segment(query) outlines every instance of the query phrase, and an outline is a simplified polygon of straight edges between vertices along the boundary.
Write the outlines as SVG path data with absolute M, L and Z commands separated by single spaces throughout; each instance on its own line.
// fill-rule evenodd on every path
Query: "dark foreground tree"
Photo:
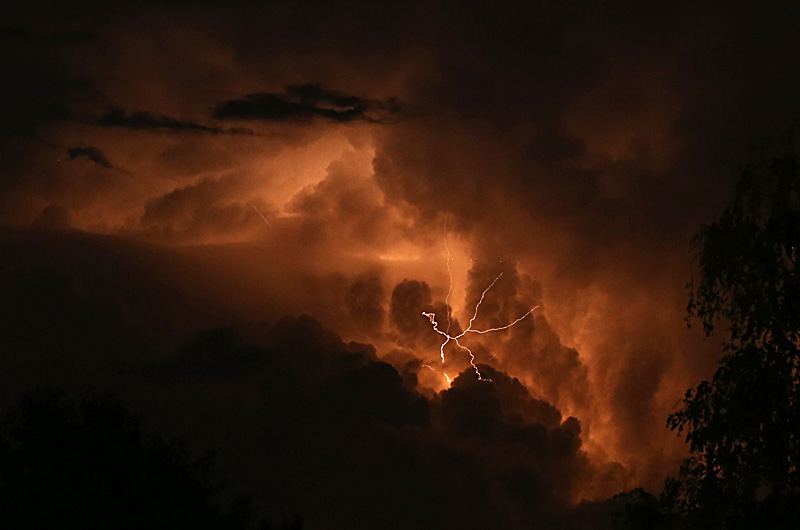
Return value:
M 115 397 L 88 392 L 77 401 L 70 400 L 61 389 L 46 389 L 23 395 L 11 412 L 0 418 L 0 527 L 11 529 L 60 529 L 65 528 L 98 529 L 218 529 L 271 528 L 266 522 L 255 523 L 249 500 L 240 496 L 225 505 L 220 501 L 221 485 L 211 474 L 212 454 L 197 460 L 189 458 L 186 443 L 144 434 L 139 417 L 129 413 Z M 299 528 L 299 521 L 290 527 Z
M 697 285 L 692 285 L 687 315 L 700 319 L 707 337 L 721 324 L 725 329 L 724 354 L 711 381 L 705 381 L 686 392 L 682 409 L 668 418 L 669 428 L 685 433 L 691 454 L 676 479 L 668 479 L 660 499 L 628 493 L 622 496 L 631 502 L 619 513 L 627 528 L 636 528 L 634 512 L 640 520 L 643 514 L 671 527 L 714 529 L 797 528 L 800 520 L 800 326 L 800 275 L 796 266 L 800 250 L 800 171 L 795 138 L 773 151 L 762 150 L 755 161 L 745 168 L 737 184 L 735 199 L 719 220 L 705 227 L 693 240 L 699 251 L 701 276 Z

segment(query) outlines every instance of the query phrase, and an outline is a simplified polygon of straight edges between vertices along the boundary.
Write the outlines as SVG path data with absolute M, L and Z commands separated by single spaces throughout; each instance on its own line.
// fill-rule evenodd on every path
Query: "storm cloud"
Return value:
M 142 111 L 136 111 L 128 114 L 122 108 L 112 108 L 107 113 L 97 120 L 97 124 L 104 127 L 117 127 L 135 130 L 149 130 L 182 133 L 237 134 L 252 135 L 256 134 L 253 130 L 241 128 L 231 128 L 225 129 L 177 119 L 168 116 Z
M 79 157 L 84 157 L 93 162 L 105 168 L 113 168 L 115 167 L 101 150 L 95 146 L 90 146 L 86 147 L 79 147 L 71 148 L 66 150 L 71 160 Z
M 219 119 L 279 121 L 310 121 L 317 117 L 339 123 L 363 121 L 373 123 L 384 123 L 392 121 L 400 115 L 402 107 L 398 102 L 390 100 L 386 101 L 373 100 L 326 89 L 319 83 L 294 86 L 287 86 L 284 93 L 256 93 L 222 103 L 214 110 L 213 117 Z
M 149 316 L 137 309 L 143 290 L 151 289 L 153 268 L 126 271 L 126 280 L 139 287 L 104 300 L 94 275 L 54 272 L 5 274 L 0 299 L 4 320 L 3 351 L 25 353 L 26 368 L 9 358 L 6 362 L 34 379 L 76 390 L 87 384 L 115 392 L 147 416 L 157 428 L 194 439 L 201 447 L 220 446 L 219 460 L 226 474 L 266 499 L 270 517 L 290 517 L 299 512 L 312 528 L 333 520 L 355 528 L 405 528 L 433 520 L 440 524 L 455 521 L 466 528 L 513 528 L 544 521 L 559 524 L 589 509 L 601 515 L 602 505 L 586 505 L 574 512 L 570 502 L 577 487 L 597 474 L 581 447 L 579 420 L 564 416 L 551 403 L 532 397 L 522 382 L 488 366 L 481 367 L 494 383 L 478 382 L 470 370 L 455 378 L 452 387 L 429 399 L 417 393 L 413 383 L 377 357 L 374 346 L 344 340 L 309 316 L 283 318 L 273 324 L 245 323 L 198 332 L 170 352 L 156 353 L 154 339 L 167 330 L 159 322 L 192 313 L 178 295 L 150 304 Z M 3 373 L 4 403 L 28 385 L 12 371 Z M 73 260 L 81 254 L 81 243 L 65 249 Z M 38 244 L 51 245 L 54 239 L 49 235 Z M 387 484 L 388 489 L 374 487 L 376 481 Z M 187 416 L 186 407 L 199 412 Z M 416 509 L 403 509 L 411 501 Z
M 300 510 L 316 527 L 403 527 L 590 528 L 597 522 L 603 498 L 635 485 L 658 488 L 686 454 L 686 445 L 663 425 L 687 388 L 713 373 L 720 346 L 685 325 L 686 283 L 693 273 L 689 239 L 722 210 L 750 144 L 792 128 L 800 114 L 798 12 L 795 6 L 706 6 L 528 2 L 524 5 L 469 6 L 449 1 L 393 4 L 177 3 L 166 6 L 135 2 L 122 10 L 101 6 L 9 9 L 3 42 L 4 107 L 0 210 L 4 249 L 4 322 L 23 355 L 4 350 L 4 378 L 30 385 L 77 366 L 66 382 L 97 381 L 124 389 L 146 414 L 168 403 L 161 422 L 223 448 L 240 484 L 286 508 L 285 520 Z M 469 335 L 464 341 L 493 383 L 477 382 L 466 351 L 450 343 L 440 359 L 442 339 L 422 312 L 434 312 L 440 328 L 460 333 L 474 317 L 474 329 L 501 328 L 535 308 L 527 317 L 502 332 Z M 86 160 L 63 163 L 50 146 L 100 145 L 103 152 L 77 151 Z M 111 161 L 138 176 L 134 179 L 106 170 Z

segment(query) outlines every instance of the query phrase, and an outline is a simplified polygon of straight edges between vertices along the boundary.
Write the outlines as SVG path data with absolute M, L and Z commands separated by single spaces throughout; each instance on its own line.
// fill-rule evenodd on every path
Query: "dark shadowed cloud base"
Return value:
M 103 127 L 117 127 L 135 130 L 149 130 L 182 133 L 237 134 L 252 135 L 256 132 L 243 128 L 225 128 L 214 127 L 192 122 L 179 120 L 171 117 L 142 111 L 138 111 L 127 114 L 122 108 L 112 108 L 98 120 L 97 124 Z
M 213 117 L 220 119 L 278 121 L 309 121 L 315 118 L 321 118 L 340 123 L 357 122 L 384 123 L 394 121 L 401 115 L 402 104 L 391 100 L 381 101 L 368 99 L 325 89 L 319 84 L 308 84 L 296 86 L 288 86 L 283 94 L 269 93 L 256 93 L 222 103 L 214 111 Z

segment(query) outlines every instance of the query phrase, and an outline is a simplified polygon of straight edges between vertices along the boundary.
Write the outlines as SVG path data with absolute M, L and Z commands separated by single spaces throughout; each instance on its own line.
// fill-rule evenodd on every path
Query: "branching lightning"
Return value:
M 455 342 L 457 347 L 467 352 L 470 358 L 470 363 L 480 381 L 490 382 L 491 378 L 484 378 L 475 362 L 475 356 L 470 348 L 462 344 L 459 340 L 469 333 L 482 334 L 508 329 L 524 319 L 540 306 L 536 306 L 512 322 L 504 326 L 480 330 L 472 328 L 477 315 L 487 293 L 503 275 L 502 271 L 482 293 L 480 298 L 476 305 L 472 316 L 466 329 L 456 336 L 450 335 L 451 321 L 449 300 L 453 287 L 453 277 L 450 263 L 451 257 L 447 241 L 447 227 L 445 218 L 444 229 L 444 243 L 447 255 L 447 265 L 449 277 L 449 287 L 446 299 L 445 309 L 447 316 L 447 327 L 445 331 L 439 330 L 435 313 L 421 312 L 427 318 L 436 332 L 444 337 L 444 341 L 440 346 L 440 355 L 443 365 L 445 361 L 445 347 L 451 341 Z M 452 382 L 450 377 L 442 372 L 448 383 Z M 421 365 L 436 372 L 429 364 Z
M 422 367 L 430 369 L 430 370 L 440 374 L 441 375 L 447 380 L 448 384 L 451 384 L 452 382 L 451 378 L 445 373 L 437 370 L 431 366 L 427 364 L 421 364 Z

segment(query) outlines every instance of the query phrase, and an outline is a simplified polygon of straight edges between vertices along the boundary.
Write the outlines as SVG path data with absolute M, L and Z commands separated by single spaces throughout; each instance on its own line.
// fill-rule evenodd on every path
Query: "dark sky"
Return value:
M 788 3 L 665 3 L 529 2 L 469 7 L 464 2 L 208 2 L 10 3 L 0 24 L 0 305 L 0 398 L 5 406 L 19 391 L 47 384 L 111 388 L 162 430 L 184 436 L 200 447 L 219 445 L 221 464 L 237 488 L 251 492 L 275 518 L 302 514 L 309 528 L 595 528 L 606 497 L 640 484 L 656 490 L 687 454 L 683 441 L 664 427 L 687 388 L 712 374 L 720 346 L 683 322 L 692 266 L 691 235 L 721 212 L 752 147 L 786 134 L 800 117 L 800 10 Z M 453 330 L 466 330 L 482 293 L 502 273 L 485 297 L 472 329 L 501 328 L 536 307 L 532 314 L 506 330 L 463 338 L 488 382 L 478 381 L 466 351 L 449 344 L 443 365 L 438 336 L 422 312 L 434 312 L 442 330 L 450 303 Z

